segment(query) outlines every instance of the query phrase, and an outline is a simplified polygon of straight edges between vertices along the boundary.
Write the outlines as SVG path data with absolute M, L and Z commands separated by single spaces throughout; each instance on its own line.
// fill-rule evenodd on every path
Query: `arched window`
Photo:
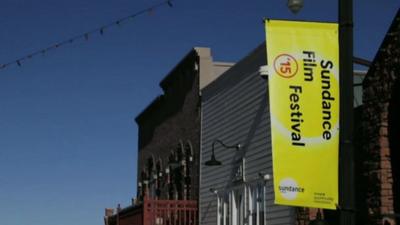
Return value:
M 160 157 L 157 161 L 155 171 L 156 176 L 155 187 L 155 195 L 157 199 L 159 199 L 161 195 L 161 190 L 164 185 L 163 179 L 163 170 L 162 161 Z
M 146 193 L 148 178 L 147 174 L 145 170 L 142 170 L 140 174 L 140 178 L 138 184 L 138 191 L 137 189 L 138 194 L 138 198 L 142 200 L 143 200 L 144 196 L 146 196 L 147 193 Z
M 193 148 L 191 142 L 188 140 L 186 143 L 184 148 L 186 160 L 188 162 L 192 162 L 193 160 L 193 156 L 194 156 L 193 152 Z
M 178 161 L 178 167 L 174 169 L 174 184 L 176 189 L 177 195 L 176 194 L 177 199 L 183 199 L 185 195 L 184 190 L 185 190 L 184 187 L 185 161 L 184 146 L 182 140 L 179 140 L 179 142 L 176 151 L 177 163 Z
M 147 158 L 146 167 L 149 177 L 154 171 L 155 162 L 154 157 L 152 154 L 151 156 Z
M 184 190 L 185 198 L 188 199 L 192 199 L 192 193 L 191 189 L 193 184 L 192 183 L 192 178 L 191 174 L 193 171 L 193 161 L 194 157 L 192 145 L 190 141 L 188 140 L 185 144 L 184 149 L 185 155 L 185 159 L 184 178 Z
M 169 155 L 168 158 L 168 163 L 166 169 L 167 186 L 168 190 L 168 199 L 171 199 L 169 200 L 175 199 L 175 195 L 174 178 L 174 168 L 171 166 L 172 164 L 177 162 L 177 157 L 174 150 L 171 150 Z
M 176 150 L 177 158 L 178 162 L 182 162 L 183 159 L 184 161 L 184 146 L 182 141 L 180 139 Z
M 157 176 L 155 168 L 155 162 L 154 155 L 149 156 L 146 161 L 146 167 L 145 165 L 146 170 L 147 180 L 144 181 L 144 188 L 147 188 L 145 197 L 146 196 L 153 198 L 155 195 L 155 190 L 156 192 L 155 184 Z

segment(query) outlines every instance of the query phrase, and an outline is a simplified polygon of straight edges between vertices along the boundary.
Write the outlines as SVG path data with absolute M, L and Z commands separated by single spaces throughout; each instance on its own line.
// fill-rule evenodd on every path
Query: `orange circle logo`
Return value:
M 292 56 L 288 54 L 281 54 L 277 56 L 274 61 L 274 69 L 276 73 L 285 78 L 290 78 L 296 75 L 296 74 L 298 70 L 298 64 L 295 58 Z

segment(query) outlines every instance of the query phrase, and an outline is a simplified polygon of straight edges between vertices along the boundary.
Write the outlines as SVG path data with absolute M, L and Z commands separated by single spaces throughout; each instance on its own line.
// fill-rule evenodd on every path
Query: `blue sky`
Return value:
M 286 1 L 268 0 L 210 0 L 194 1 L 175 0 L 173 8 L 163 7 L 150 14 L 146 14 L 118 27 L 107 30 L 103 36 L 98 35 L 90 36 L 88 41 L 83 40 L 24 62 L 21 68 L 15 65 L 0 71 L 0 216 L 3 224 L 12 225 L 98 225 L 103 223 L 104 207 L 115 207 L 119 202 L 125 207 L 136 194 L 137 127 L 133 119 L 161 92 L 158 83 L 193 46 L 211 47 L 215 61 L 238 61 L 264 40 L 263 18 L 337 21 L 337 2 L 330 0 L 305 0 L 305 8 L 296 15 L 292 15 L 286 7 Z M 0 15 L 0 63 L 4 63 L 78 34 L 82 33 L 159 2 L 151 0 L 43 0 L 39 1 L 17 0 L 1 0 Z M 400 4 L 399 0 L 355 0 L 354 55 L 372 60 Z

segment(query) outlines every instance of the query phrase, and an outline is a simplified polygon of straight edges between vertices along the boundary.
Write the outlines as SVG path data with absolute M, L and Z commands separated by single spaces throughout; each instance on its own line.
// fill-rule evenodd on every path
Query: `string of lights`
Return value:
M 23 61 L 31 59 L 36 56 L 41 55 L 45 55 L 49 51 L 55 50 L 68 44 L 71 44 L 78 40 L 82 39 L 88 41 L 89 37 L 96 34 L 103 35 L 106 29 L 115 26 L 119 26 L 123 23 L 133 19 L 138 16 L 142 15 L 146 13 L 152 14 L 154 10 L 162 6 L 166 6 L 173 7 L 172 0 L 169 0 L 162 2 L 136 12 L 128 16 L 120 18 L 107 24 L 105 24 L 94 29 L 80 34 L 64 40 L 57 43 L 23 56 L 4 64 L 0 64 L 0 70 L 4 69 L 12 65 L 17 65 L 21 68 Z

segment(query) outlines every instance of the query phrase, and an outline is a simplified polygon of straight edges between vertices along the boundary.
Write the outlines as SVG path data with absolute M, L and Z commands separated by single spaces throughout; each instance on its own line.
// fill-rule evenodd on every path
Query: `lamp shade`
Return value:
M 300 11 L 303 6 L 303 0 L 288 0 L 288 1 L 287 5 L 290 10 L 295 14 Z
M 216 159 L 214 153 L 214 151 L 211 156 L 211 159 L 210 160 L 205 162 L 205 165 L 208 166 L 219 166 L 223 164 L 219 161 L 217 160 Z

